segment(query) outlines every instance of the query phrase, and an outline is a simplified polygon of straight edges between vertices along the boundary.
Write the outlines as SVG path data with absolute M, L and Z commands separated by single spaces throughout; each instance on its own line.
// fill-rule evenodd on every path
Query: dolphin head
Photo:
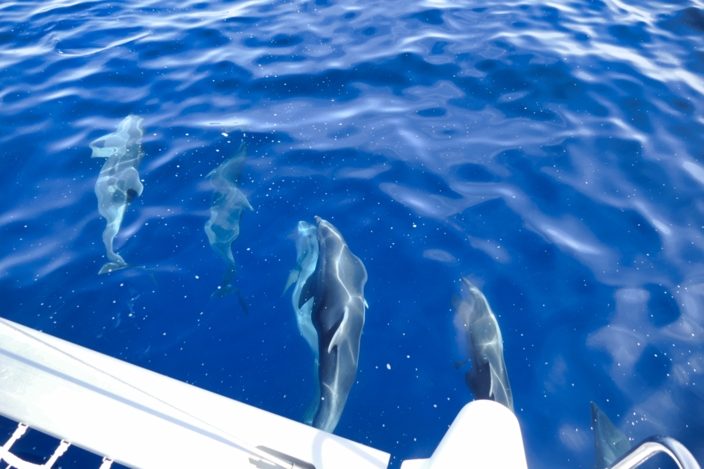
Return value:
M 92 158 L 110 158 L 126 154 L 129 146 L 134 144 L 139 145 L 143 136 L 142 122 L 143 118 L 133 115 L 129 115 L 119 123 L 116 131 L 93 140 L 89 145 L 92 151 Z
M 317 226 L 317 235 L 319 246 L 321 251 L 326 251 L 328 247 L 338 246 L 340 248 L 346 245 L 345 241 L 341 234 L 334 225 L 318 216 L 315 216 L 314 219 Z
M 315 215 L 314 219 L 317 225 L 317 236 L 320 253 L 326 257 L 326 264 L 334 266 L 337 271 L 338 279 L 344 283 L 353 284 L 357 290 L 362 291 L 367 279 L 367 272 L 365 267 L 361 260 L 351 252 L 345 240 L 340 232 L 333 224 Z
M 302 269 L 305 266 L 301 265 L 308 261 L 312 261 L 312 269 L 317 261 L 318 247 L 316 233 L 316 227 L 304 221 L 299 221 L 297 229 L 296 241 L 297 261 L 298 267 Z
M 135 140 L 143 138 L 143 127 L 142 129 L 143 118 L 135 115 L 127 115 L 118 125 L 117 129 L 117 133 L 122 134 L 129 140 Z
M 455 310 L 454 325 L 458 336 L 458 340 L 466 349 L 472 365 L 466 376 L 467 383 L 474 394 L 476 398 L 494 400 L 503 404 L 512 410 L 514 405 L 503 355 L 503 342 L 500 328 L 484 294 L 466 278 L 462 278 L 462 298 L 456 301 Z

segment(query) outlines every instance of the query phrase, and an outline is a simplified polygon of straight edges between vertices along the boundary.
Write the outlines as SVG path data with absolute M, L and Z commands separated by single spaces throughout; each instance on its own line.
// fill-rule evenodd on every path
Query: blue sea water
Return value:
M 301 421 L 315 390 L 312 356 L 298 332 L 289 293 L 281 293 L 295 261 L 293 235 L 297 222 L 319 215 L 335 223 L 368 270 L 367 309 L 357 378 L 336 434 L 391 452 L 395 461 L 429 455 L 458 411 L 472 396 L 456 363 L 465 357 L 452 326 L 453 299 L 466 275 L 486 294 L 502 328 L 506 362 L 530 467 L 593 467 L 589 401 L 596 401 L 623 431 L 636 440 L 654 434 L 672 434 L 704 461 L 704 4 L 701 0 L 670 2 L 649 0 L 487 1 L 178 1 L 134 0 L 122 1 L 0 1 L 0 202 L 0 315 L 213 391 Z M 111 131 L 128 113 L 144 117 L 144 156 L 140 170 L 145 192 L 129 206 L 115 247 L 134 268 L 98 276 L 105 258 L 94 186 L 103 161 L 90 158 L 89 142 Z M 234 295 L 212 297 L 227 267 L 210 248 L 203 228 L 213 196 L 206 175 L 244 144 L 249 152 L 239 185 L 255 209 L 243 215 L 234 249 L 237 285 L 246 307 Z

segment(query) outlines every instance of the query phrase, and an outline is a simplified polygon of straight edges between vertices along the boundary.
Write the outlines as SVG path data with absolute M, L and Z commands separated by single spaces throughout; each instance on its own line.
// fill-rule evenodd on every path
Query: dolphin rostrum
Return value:
M 119 123 L 116 131 L 98 138 L 90 143 L 93 158 L 106 158 L 95 185 L 95 191 L 98 201 L 98 208 L 100 215 L 107 221 L 102 237 L 108 260 L 99 271 L 99 275 L 127 267 L 127 264 L 121 256 L 114 251 L 113 242 L 115 237 L 119 231 L 127 205 L 136 197 L 141 195 L 143 191 L 143 186 L 137 170 L 142 156 L 142 149 L 141 145 L 143 134 L 141 117 L 129 115 Z
M 356 378 L 361 335 L 365 317 L 366 302 L 364 298 L 364 287 L 367 280 L 367 272 L 361 260 L 351 252 L 340 232 L 328 221 L 316 216 L 318 253 L 315 268 L 303 287 L 296 307 L 301 308 L 312 298 L 311 311 L 312 323 L 317 333 L 317 346 L 319 357 L 318 377 L 320 394 L 318 407 L 312 422 L 313 426 L 328 432 L 333 432 L 341 416 L 352 386 Z
M 249 202 L 238 186 L 239 177 L 246 158 L 246 150 L 243 145 L 236 155 L 224 162 L 207 175 L 214 189 L 214 197 L 210 212 L 210 216 L 204 227 L 209 243 L 214 251 L 228 263 L 228 269 L 219 288 L 219 294 L 227 293 L 232 287 L 231 283 L 235 272 L 235 262 L 231 247 L 233 242 L 238 238 L 240 231 L 240 220 L 242 213 L 245 209 L 254 211 Z
M 597 469 L 605 469 L 610 467 L 631 449 L 631 444 L 625 434 L 616 427 L 602 410 L 593 402 L 591 402 L 591 408 L 592 424 L 595 440 L 595 465 Z
M 490 399 L 500 403 L 513 410 L 513 400 L 503 355 L 503 344 L 501 332 L 496 319 L 485 297 L 480 290 L 471 283 L 467 278 L 462 278 L 463 287 L 462 298 L 456 302 L 455 308 L 454 325 L 460 339 L 466 342 L 467 349 L 471 363 L 471 368 L 466 375 L 467 382 L 476 399 Z

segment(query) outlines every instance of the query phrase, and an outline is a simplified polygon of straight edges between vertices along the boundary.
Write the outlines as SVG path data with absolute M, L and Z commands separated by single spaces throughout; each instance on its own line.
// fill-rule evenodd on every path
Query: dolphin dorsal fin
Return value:
M 596 460 L 595 468 L 600 469 L 609 468 L 626 453 L 631 449 L 631 445 L 628 440 L 625 434 L 615 426 L 604 412 L 593 402 L 591 402 L 592 426 L 594 431 Z

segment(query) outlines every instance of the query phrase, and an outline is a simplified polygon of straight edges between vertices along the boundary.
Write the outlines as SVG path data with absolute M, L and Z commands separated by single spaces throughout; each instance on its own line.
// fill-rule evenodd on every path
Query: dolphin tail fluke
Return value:
M 590 402 L 591 408 L 592 424 L 595 440 L 595 467 L 598 469 L 603 469 L 611 467 L 615 462 L 631 449 L 631 445 L 626 435 L 615 426 L 604 412 L 593 402 Z
M 221 282 L 211 296 L 212 297 L 222 298 L 231 293 L 235 293 L 239 304 L 243 312 L 247 315 L 249 314 L 249 307 L 244 298 L 240 289 L 234 284 L 235 276 L 235 268 L 231 266 L 225 273 Z
M 246 316 L 249 314 L 249 307 L 244 298 L 239 288 L 235 286 L 233 288 L 239 303 L 240 307 Z
M 111 261 L 104 264 L 101 268 L 98 273 L 101 274 L 109 273 L 129 267 L 127 263 L 123 261 L 122 262 L 116 261 Z
M 232 277 L 226 274 L 223 279 L 213 292 L 211 296 L 214 298 L 223 298 L 233 292 L 234 288 L 232 281 Z

